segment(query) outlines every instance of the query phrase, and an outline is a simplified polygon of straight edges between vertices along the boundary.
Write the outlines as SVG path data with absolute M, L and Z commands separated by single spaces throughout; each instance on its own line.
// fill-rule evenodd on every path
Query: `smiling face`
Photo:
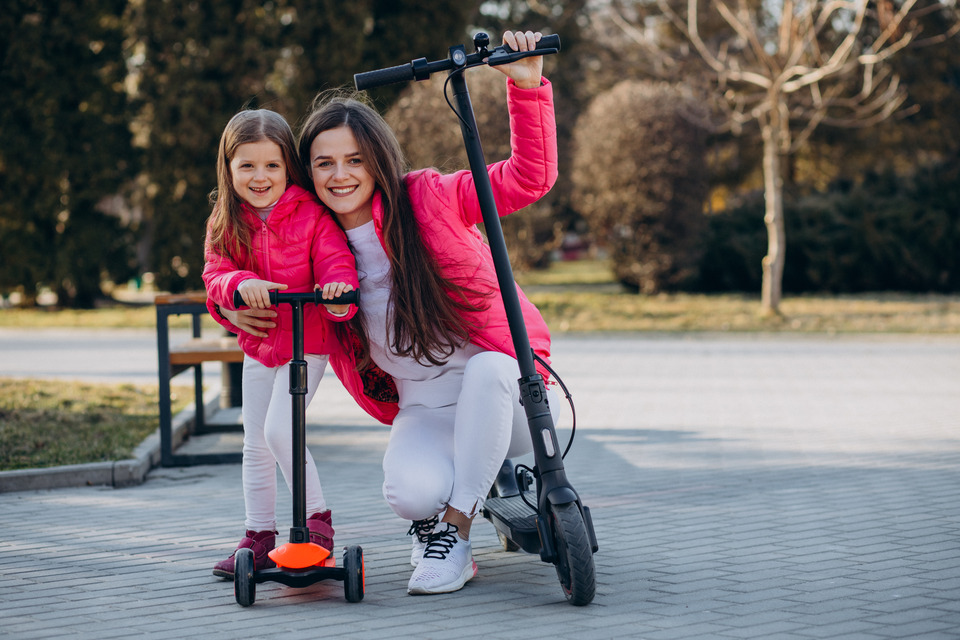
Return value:
M 374 178 L 366 170 L 359 146 L 351 129 L 345 125 L 319 133 L 310 145 L 310 171 L 317 196 L 338 218 L 345 229 L 356 228 L 372 219 L 372 200 L 376 185 Z
M 264 208 L 277 202 L 287 187 L 287 168 L 280 146 L 269 140 L 260 141 L 242 144 L 238 146 L 230 163 L 230 169 L 233 187 L 238 196 L 254 208 Z

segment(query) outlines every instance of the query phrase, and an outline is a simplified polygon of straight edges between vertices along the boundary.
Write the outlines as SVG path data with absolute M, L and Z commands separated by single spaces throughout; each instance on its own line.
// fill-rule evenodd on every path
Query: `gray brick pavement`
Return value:
M 958 339 L 668 336 L 560 337 L 555 341 L 555 362 L 577 402 L 578 436 L 566 466 L 573 482 L 593 512 L 601 550 L 596 556 L 598 591 L 594 604 L 578 609 L 565 603 L 553 569 L 534 556 L 503 552 L 489 523 L 476 524 L 473 543 L 480 574 L 459 593 L 430 597 L 407 597 L 408 525 L 394 516 L 380 497 L 380 460 L 389 432 L 358 413 L 330 376 L 310 411 L 310 442 L 334 516 L 338 544 L 362 544 L 367 568 L 366 598 L 360 604 L 346 604 L 340 582 L 323 582 L 305 589 L 259 584 L 255 606 L 244 609 L 235 604 L 231 584 L 211 577 L 211 564 L 231 550 L 241 532 L 242 508 L 238 465 L 153 470 L 144 485 L 123 489 L 95 487 L 0 494 L 0 637 L 7 638 L 400 638 L 858 638 L 960 638 L 960 410 L 960 343 Z M 289 497 L 283 492 L 279 509 L 281 528 L 289 526 Z

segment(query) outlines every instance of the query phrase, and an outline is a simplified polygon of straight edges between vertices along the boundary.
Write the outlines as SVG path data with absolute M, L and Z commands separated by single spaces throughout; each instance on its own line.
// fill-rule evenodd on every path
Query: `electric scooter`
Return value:
M 328 550 L 310 541 L 310 532 L 306 525 L 306 496 L 305 481 L 307 364 L 304 358 L 303 304 L 357 304 L 358 291 L 350 291 L 332 299 L 323 299 L 320 290 L 300 293 L 270 292 L 270 304 L 290 303 L 292 309 L 293 327 L 293 356 L 290 366 L 290 391 L 292 403 L 292 426 L 293 458 L 300 463 L 293 465 L 293 525 L 290 530 L 289 541 L 267 553 L 277 568 L 255 570 L 253 550 L 246 547 L 235 552 L 234 589 L 237 603 L 245 607 L 254 604 L 257 584 L 269 581 L 278 582 L 290 587 L 303 588 L 325 579 L 336 579 L 344 582 L 345 599 L 349 602 L 358 602 L 363 599 L 365 586 L 365 571 L 362 549 L 356 544 L 343 549 L 343 567 L 337 567 Z M 239 292 L 234 291 L 234 304 L 236 309 L 245 304 Z
M 466 69 L 486 64 L 492 66 L 509 63 L 528 56 L 554 54 L 560 50 L 559 36 L 543 36 L 534 51 L 516 52 L 505 46 L 490 47 L 488 34 L 478 32 L 474 38 L 475 53 L 468 54 L 462 45 L 450 47 L 447 59 L 429 62 L 423 57 L 406 64 L 357 74 L 353 78 L 359 91 L 394 83 L 425 80 L 433 73 L 448 71 L 448 80 L 456 99 L 456 109 L 492 255 L 520 370 L 520 393 L 533 443 L 535 466 L 529 471 L 506 461 L 481 512 L 494 525 L 505 549 L 539 553 L 542 561 L 554 564 L 566 599 L 573 605 L 586 605 L 594 599 L 596 583 L 593 555 L 598 547 L 589 508 L 583 504 L 566 476 L 542 376 L 537 370 L 524 321 L 480 140 L 476 121 L 465 78 Z M 526 498 L 525 491 L 535 479 L 536 500 Z

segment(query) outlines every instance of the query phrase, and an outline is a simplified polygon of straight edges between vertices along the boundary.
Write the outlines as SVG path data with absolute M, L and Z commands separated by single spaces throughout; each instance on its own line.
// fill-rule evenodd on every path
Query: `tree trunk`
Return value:
M 764 219 L 768 237 L 768 245 L 767 254 L 762 261 L 761 313 L 765 315 L 779 315 L 782 292 L 782 281 L 785 258 L 785 228 L 783 216 L 781 159 L 782 122 L 774 106 L 769 112 L 769 119 L 762 123 L 765 214 Z

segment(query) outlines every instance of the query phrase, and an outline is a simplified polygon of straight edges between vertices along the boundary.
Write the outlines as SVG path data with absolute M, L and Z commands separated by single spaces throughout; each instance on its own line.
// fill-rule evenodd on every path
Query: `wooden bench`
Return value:
M 163 294 L 156 296 L 159 397 L 159 414 L 161 449 L 161 465 L 166 467 L 205 464 L 236 463 L 242 459 L 240 453 L 201 454 L 174 454 L 170 385 L 172 378 L 189 369 L 194 370 L 195 417 L 192 433 L 199 434 L 218 430 L 206 427 L 202 383 L 202 366 L 203 362 L 242 363 L 243 355 L 235 336 L 203 337 L 201 330 L 201 320 L 207 313 L 205 292 L 178 294 Z M 192 338 L 171 346 L 169 332 L 169 315 L 191 314 L 192 324 Z

